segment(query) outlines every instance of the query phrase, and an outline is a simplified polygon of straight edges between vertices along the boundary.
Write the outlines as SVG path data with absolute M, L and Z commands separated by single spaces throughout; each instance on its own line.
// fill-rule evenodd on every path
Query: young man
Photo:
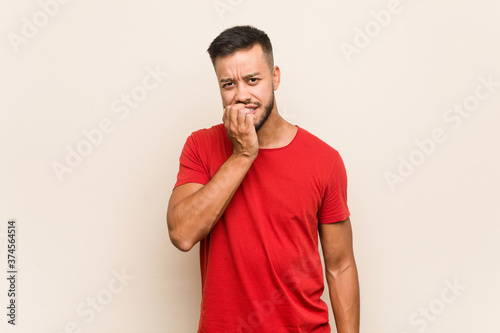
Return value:
M 211 44 L 208 50 L 216 73 L 224 109 L 222 124 L 194 132 L 187 140 L 180 158 L 180 170 L 167 209 L 167 224 L 172 243 L 182 251 L 188 251 L 199 241 L 202 284 L 201 316 L 198 333 L 249 332 L 330 332 L 327 304 L 320 299 L 324 289 L 322 266 L 318 249 L 318 233 L 321 240 L 332 307 L 339 333 L 359 333 L 359 291 L 357 271 L 352 248 L 352 236 L 346 192 L 347 182 L 344 165 L 337 151 L 305 130 L 284 120 L 278 113 L 274 93 L 280 83 L 280 68 L 274 65 L 271 42 L 264 32 L 249 26 L 238 26 L 223 31 Z

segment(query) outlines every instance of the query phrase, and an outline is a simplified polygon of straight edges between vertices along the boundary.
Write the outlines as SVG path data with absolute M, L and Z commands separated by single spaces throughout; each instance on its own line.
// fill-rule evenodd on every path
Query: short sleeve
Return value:
M 347 177 L 345 167 L 342 159 L 339 154 L 333 165 L 328 182 L 326 186 L 322 205 L 318 214 L 319 223 L 333 223 L 346 220 L 350 215 L 350 214 L 347 204 Z
M 206 161 L 203 161 L 201 152 L 201 148 L 197 143 L 194 135 L 192 133 L 186 141 L 179 160 L 180 164 L 176 182 L 173 188 L 188 183 L 197 183 L 205 185 L 210 179 L 206 165 Z

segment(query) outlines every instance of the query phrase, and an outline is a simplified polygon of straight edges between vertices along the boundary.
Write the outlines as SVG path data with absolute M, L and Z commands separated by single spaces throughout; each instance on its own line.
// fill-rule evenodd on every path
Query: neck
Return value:
M 257 133 L 259 142 L 259 148 L 278 148 L 283 147 L 289 144 L 293 139 L 297 131 L 297 127 L 290 123 L 285 120 L 278 112 L 276 104 L 272 111 L 267 120 Z

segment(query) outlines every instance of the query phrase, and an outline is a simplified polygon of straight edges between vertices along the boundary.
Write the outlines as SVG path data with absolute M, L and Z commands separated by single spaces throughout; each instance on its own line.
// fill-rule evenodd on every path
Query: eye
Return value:
M 224 86 L 221 87 L 225 88 L 230 87 L 231 84 L 232 86 L 233 82 L 229 82 L 222 85 Z
M 256 83 L 260 80 L 257 78 L 250 78 L 249 81 L 251 83 Z

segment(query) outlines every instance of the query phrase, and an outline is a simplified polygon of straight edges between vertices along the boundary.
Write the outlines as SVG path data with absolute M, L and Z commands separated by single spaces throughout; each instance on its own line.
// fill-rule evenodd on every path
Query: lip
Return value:
M 248 109 L 252 109 L 254 110 L 249 112 L 253 114 L 256 112 L 256 111 L 258 107 L 257 105 L 253 104 L 248 104 L 244 106 L 246 107 L 244 108 Z

